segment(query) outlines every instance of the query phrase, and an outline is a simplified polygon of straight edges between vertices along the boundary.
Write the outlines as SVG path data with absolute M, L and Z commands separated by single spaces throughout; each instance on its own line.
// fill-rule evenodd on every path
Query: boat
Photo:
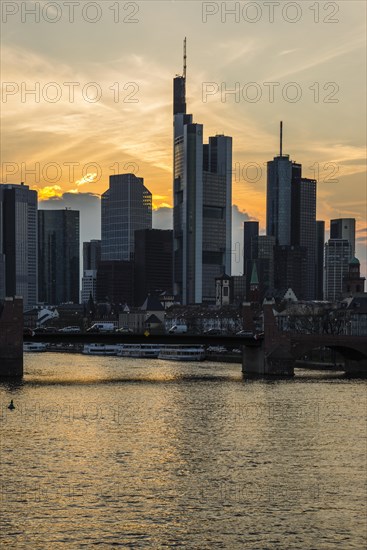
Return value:
M 90 344 L 85 344 L 82 353 L 87 355 L 110 356 L 117 356 L 118 352 L 122 345 L 112 345 L 96 343 Z
M 154 344 L 123 344 L 118 351 L 117 355 L 123 357 L 146 358 L 158 358 L 159 354 L 161 350 L 161 346 Z
M 158 357 L 160 359 L 172 360 L 177 361 L 201 361 L 205 359 L 205 350 L 203 346 L 195 346 L 173 345 L 169 345 L 162 347 Z
M 23 345 L 23 352 L 42 352 L 46 351 L 47 348 L 47 344 L 43 343 L 33 342 L 24 342 Z

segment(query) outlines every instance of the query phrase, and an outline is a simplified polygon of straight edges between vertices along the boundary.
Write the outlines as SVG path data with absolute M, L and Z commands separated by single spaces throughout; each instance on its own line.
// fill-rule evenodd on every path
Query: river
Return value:
M 284 550 L 360 549 L 366 547 L 366 382 L 361 380 L 349 380 L 336 373 L 297 371 L 295 379 L 270 381 L 244 380 L 239 365 L 208 362 L 191 364 L 153 360 L 43 353 L 25 355 L 25 375 L 22 383 L 0 383 L 1 547 L 18 549 L 145 548 Z M 12 398 L 15 406 L 13 411 L 6 408 Z

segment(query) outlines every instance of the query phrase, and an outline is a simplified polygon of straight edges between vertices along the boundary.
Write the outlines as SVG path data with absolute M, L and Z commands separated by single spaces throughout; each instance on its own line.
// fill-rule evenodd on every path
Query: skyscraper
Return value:
M 324 268 L 324 256 L 325 234 L 325 221 L 316 221 L 316 260 L 315 289 L 316 287 L 315 298 L 318 300 L 323 300 L 323 290 Z
M 101 240 L 92 240 L 87 242 L 83 242 L 83 270 L 97 270 L 99 261 L 101 260 Z
M 338 219 L 332 219 L 330 222 L 330 239 L 346 239 L 350 242 L 351 246 L 351 259 L 355 254 L 355 218 L 340 218 Z
M 303 299 L 304 291 L 304 283 L 306 279 L 307 265 L 307 251 L 305 247 L 289 245 L 291 246 L 284 245 L 286 246 L 275 246 L 274 251 L 274 260 L 275 272 L 274 276 L 275 284 L 274 283 L 275 288 L 283 294 L 290 288 L 293 290 L 298 299 Z
M 243 256 L 244 260 L 243 273 L 246 274 L 247 272 L 246 262 L 252 259 L 257 257 L 253 255 L 252 244 L 252 239 L 259 235 L 259 221 L 244 221 L 244 229 L 243 236 L 244 234 Z
M 330 301 L 334 301 L 342 299 L 343 289 L 343 279 L 348 274 L 352 248 L 350 241 L 346 239 L 330 239 L 325 245 L 325 267 L 324 290 L 324 298 Z
M 132 307 L 134 296 L 134 261 L 112 260 L 99 262 L 97 274 L 97 281 L 96 298 L 98 302 L 107 302 L 115 305 L 115 306 L 127 304 Z
M 283 246 L 292 244 L 291 232 L 292 220 L 292 183 L 297 179 L 301 178 L 301 165 L 290 160 L 288 155 L 283 155 L 282 146 L 282 123 L 281 121 L 280 140 L 280 155 L 267 163 L 267 235 L 275 237 L 277 245 Z
M 93 300 L 96 301 L 97 272 L 98 266 L 101 259 L 101 240 L 91 240 L 91 241 L 83 243 L 83 275 L 82 280 L 81 303 L 87 303 L 91 295 Z
M 146 229 L 135 231 L 135 250 L 134 259 L 135 267 L 134 283 L 135 305 L 140 307 L 143 304 L 149 293 L 160 293 L 165 291 L 169 294 L 172 294 L 172 273 L 173 261 L 172 257 L 173 249 L 173 230 Z
M 316 264 L 316 181 L 302 177 L 302 165 L 289 160 L 289 155 L 283 155 L 283 126 L 281 121 L 280 128 L 280 155 L 268 163 L 267 192 L 267 235 L 275 237 L 277 247 L 280 247 L 275 254 L 275 262 L 280 261 L 283 268 L 275 265 L 275 285 L 281 285 L 279 290 L 286 286 L 292 288 L 299 299 L 311 300 L 315 298 L 316 292 L 315 276 Z M 299 266 L 291 265 L 293 261 L 297 262 L 302 252 L 303 256 L 302 261 L 302 280 L 297 280 L 299 273 Z M 284 247 L 291 247 L 287 253 Z M 291 282 L 294 274 L 295 280 Z
M 149 190 L 145 187 L 143 178 L 139 178 L 132 174 L 111 175 L 109 188 L 106 192 L 102 194 L 101 207 L 101 227 L 102 231 L 101 242 L 101 257 L 102 261 L 115 260 L 129 261 L 133 259 L 134 251 L 134 231 L 141 229 L 152 229 L 152 196 Z
M 38 215 L 38 229 L 39 237 L 38 241 L 39 279 L 39 301 L 47 304 L 54 305 L 70 302 L 79 303 L 79 262 L 80 256 L 79 229 L 79 211 L 66 210 L 39 210 Z
M 330 240 L 325 244 L 324 271 L 324 299 L 334 301 L 342 298 L 343 290 L 343 278 L 348 275 L 349 263 L 354 256 L 355 246 L 355 218 L 341 218 L 339 219 L 334 219 L 330 221 Z
M 306 271 L 304 283 L 304 287 L 301 298 L 308 300 L 315 300 L 316 292 L 315 280 L 316 260 L 316 189 L 317 183 L 315 179 L 301 178 L 295 178 L 292 184 L 291 228 L 291 244 L 297 246 L 305 247 L 307 255 L 306 264 Z
M 252 237 L 252 253 L 256 263 L 259 280 L 259 296 L 262 301 L 267 292 L 274 289 L 274 259 L 275 237 L 271 236 L 260 235 Z M 250 289 L 248 286 L 248 293 Z
M 215 278 L 225 273 L 231 275 L 231 210 L 232 138 L 222 135 L 210 137 L 208 144 L 203 145 L 203 125 L 193 123 L 192 115 L 186 113 L 186 39 L 185 42 L 183 76 L 175 76 L 174 83 L 173 111 L 174 117 L 174 180 L 173 184 L 174 220 L 174 292 L 178 300 L 183 304 L 189 304 L 207 302 L 215 303 Z
M 5 256 L 5 292 L 7 296 L 22 296 L 25 307 L 36 305 L 38 300 L 37 283 L 37 192 L 23 184 L 1 184 L 0 198 L 2 214 L 2 251 Z M 4 256 L 0 262 L 0 268 L 4 269 Z

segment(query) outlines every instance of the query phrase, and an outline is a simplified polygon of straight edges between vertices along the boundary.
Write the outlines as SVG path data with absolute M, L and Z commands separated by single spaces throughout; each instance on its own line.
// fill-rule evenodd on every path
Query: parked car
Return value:
M 240 331 L 236 333 L 236 336 L 250 337 L 254 337 L 254 335 L 253 331 L 244 330 L 240 330 Z
M 223 334 L 223 331 L 219 329 L 213 328 L 207 329 L 209 330 L 204 331 L 204 335 L 214 335 L 218 336 Z
M 57 329 L 54 327 L 38 327 L 34 329 L 34 333 L 37 334 L 52 334 L 57 332 Z
M 80 327 L 76 326 L 68 326 L 58 330 L 60 331 L 58 332 L 65 333 L 80 333 L 81 331 Z
M 34 336 L 34 331 L 32 329 L 28 328 L 24 328 L 23 331 L 23 336 Z
M 113 322 L 97 322 L 99 323 L 95 323 L 86 331 L 89 332 L 104 333 L 108 332 L 112 332 L 115 330 L 115 326 Z
M 168 330 L 169 334 L 180 334 L 187 333 L 187 329 L 188 331 L 187 325 L 183 324 L 178 324 L 180 325 L 174 325 Z
M 133 334 L 133 330 L 127 327 L 123 327 L 116 329 L 115 333 L 126 334 Z

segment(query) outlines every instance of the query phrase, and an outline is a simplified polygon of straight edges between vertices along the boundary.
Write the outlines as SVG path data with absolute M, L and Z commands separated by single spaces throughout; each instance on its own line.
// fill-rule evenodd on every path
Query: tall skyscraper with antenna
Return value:
M 175 77 L 173 83 L 174 140 L 173 149 L 174 167 L 173 186 L 174 268 L 174 292 L 177 298 L 182 304 L 215 303 L 215 278 L 223 274 L 231 275 L 231 205 L 232 163 L 232 138 L 222 135 L 210 137 L 208 145 L 203 143 L 203 125 L 192 122 L 194 117 L 186 112 L 186 80 L 187 76 L 186 53 L 186 37 L 184 43 L 183 74 Z
M 283 155 L 283 124 L 281 121 L 280 126 L 280 154 L 267 163 L 267 235 L 275 237 L 277 245 L 291 245 L 291 207 L 292 181 L 301 177 L 301 165 L 290 160 L 289 155 Z
M 316 263 L 316 180 L 302 178 L 302 165 L 290 160 L 289 155 L 283 155 L 283 123 L 280 121 L 280 155 L 268 162 L 267 179 L 267 235 L 275 237 L 276 246 L 275 257 L 276 285 L 282 290 L 287 290 L 286 286 L 293 285 L 293 290 L 298 289 L 298 298 L 310 300 L 316 298 L 316 283 L 315 279 Z M 300 272 L 300 257 L 304 266 Z M 291 274 L 284 279 L 286 271 Z

